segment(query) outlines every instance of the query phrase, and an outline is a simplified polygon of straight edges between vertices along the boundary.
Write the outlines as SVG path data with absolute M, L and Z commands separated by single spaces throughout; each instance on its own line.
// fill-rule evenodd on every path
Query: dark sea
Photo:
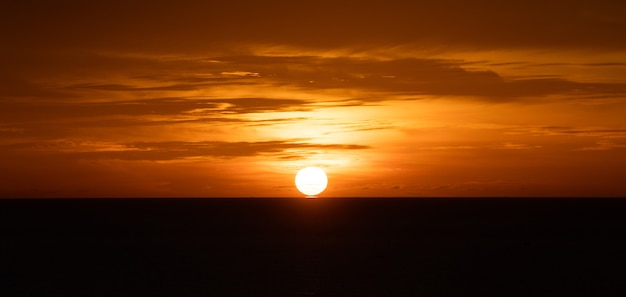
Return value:
M 626 199 L 556 198 L 351 198 L 254 198 L 212 199 L 56 199 L 0 200 L 0 296 L 349 296 L 626 296 Z

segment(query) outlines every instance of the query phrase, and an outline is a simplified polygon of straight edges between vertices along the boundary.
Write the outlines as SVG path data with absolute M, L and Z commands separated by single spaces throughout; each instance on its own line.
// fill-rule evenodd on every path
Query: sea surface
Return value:
M 626 296 L 626 199 L 573 198 L 287 198 L 181 199 L 0 199 L 0 296 L 539 296 Z

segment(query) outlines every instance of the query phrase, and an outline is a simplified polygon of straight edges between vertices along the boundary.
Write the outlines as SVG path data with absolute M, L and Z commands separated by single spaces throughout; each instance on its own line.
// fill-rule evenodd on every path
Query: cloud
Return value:
M 1 118 L 0 122 L 9 123 L 21 123 L 30 121 L 37 122 L 56 121 L 60 119 L 69 120 L 76 120 L 87 119 L 92 122 L 96 119 L 102 118 L 112 125 L 117 122 L 145 124 L 153 121 L 162 122 L 164 118 L 155 116 L 165 116 L 173 123 L 189 120 L 210 122 L 231 121 L 243 121 L 239 119 L 217 118 L 221 114 L 236 114 L 255 113 L 267 111 L 298 110 L 308 110 L 310 101 L 298 99 L 248 98 L 217 98 L 213 99 L 163 98 L 153 98 L 151 99 L 105 102 L 71 102 L 63 101 L 59 102 L 17 101 L 11 101 L 3 102 L 3 108 L 0 112 Z
M 319 144 L 306 142 L 286 141 L 238 142 L 211 141 L 195 142 L 166 141 L 162 142 L 145 142 L 123 143 L 61 140 L 60 141 L 21 143 L 0 146 L 4 151 L 20 152 L 27 155 L 31 153 L 47 155 L 62 159 L 108 160 L 134 160 L 163 161 L 193 159 L 250 157 L 260 155 L 273 156 L 284 159 L 300 157 L 305 153 L 344 150 L 357 150 L 370 148 L 369 146 L 353 144 Z
M 626 149 L 626 142 L 624 141 L 619 142 L 619 143 L 614 140 L 604 139 L 602 139 L 597 141 L 594 145 L 581 148 L 580 150 L 587 151 L 604 151 L 618 149 Z
M 220 56 L 211 57 L 130 55 L 103 53 L 82 54 L 75 57 L 50 53 L 4 71 L 6 79 L 0 82 L 0 94 L 8 106 L 15 105 L 16 112 L 30 101 L 48 109 L 60 104 L 72 109 L 72 102 L 84 104 L 83 110 L 101 105 L 97 110 L 88 110 L 96 114 L 125 109 L 129 114 L 153 105 L 156 113 L 177 113 L 192 105 L 229 104 L 232 108 L 226 112 L 238 113 L 292 110 L 310 110 L 314 102 L 330 106 L 353 106 L 399 99 L 413 99 L 425 96 L 478 98 L 491 102 L 539 102 L 548 96 L 603 101 L 626 98 L 626 83 L 580 82 L 567 79 L 556 74 L 527 75 L 522 77 L 507 77 L 487 68 L 475 68 L 471 61 L 447 59 L 416 58 L 387 59 L 360 57 L 329 57 L 305 55 L 275 56 L 259 55 Z M 286 89 L 308 97 L 291 98 L 281 92 Z M 334 99 L 320 99 L 319 92 L 336 92 Z M 239 93 L 237 98 L 224 98 L 224 89 Z M 22 76 L 18 80 L 12 72 L 21 72 Z M 88 75 L 80 74 L 85 69 L 91 69 Z M 525 67 L 533 67 L 532 63 L 525 63 Z
M 546 140 L 546 147 L 562 146 L 569 143 L 569 150 L 598 151 L 605 151 L 626 148 L 626 129 L 587 127 L 561 126 L 540 126 L 538 127 L 523 127 L 511 128 L 505 133 L 512 135 L 526 135 L 534 137 L 542 137 L 555 139 L 557 142 Z M 510 149 L 517 149 L 513 145 Z M 531 146 L 526 148 L 536 148 Z
M 158 74 L 137 76 L 159 84 L 150 83 L 146 86 L 121 84 L 90 84 L 86 83 L 70 86 L 70 88 L 89 89 L 105 91 L 189 91 L 216 88 L 226 85 L 251 86 L 297 87 L 306 90 L 351 89 L 413 95 L 456 96 L 479 97 L 503 101 L 519 98 L 555 95 L 596 97 L 609 96 L 626 97 L 626 83 L 603 83 L 577 82 L 553 75 L 546 74 L 513 78 L 506 78 L 491 70 L 466 68 L 468 61 L 455 60 L 416 58 L 388 59 L 306 56 L 238 56 L 212 57 L 207 60 L 215 61 L 208 66 L 201 60 L 187 60 L 184 64 L 184 68 L 172 65 L 170 69 L 154 69 Z M 366 98 L 354 98 L 366 101 L 375 100 L 376 96 Z M 147 67 L 146 73 L 151 72 Z
M 240 73 L 253 73 L 258 76 L 257 83 L 279 86 L 293 86 L 308 90 L 338 89 L 375 91 L 383 93 L 414 95 L 481 97 L 493 101 L 509 101 L 517 98 L 540 97 L 551 95 L 584 96 L 613 96 L 622 97 L 626 96 L 626 84 L 614 83 L 582 83 L 548 75 L 527 76 L 520 78 L 506 78 L 493 71 L 485 69 L 466 69 L 467 62 L 460 60 L 430 59 L 409 58 L 385 60 L 368 58 L 324 57 L 314 56 L 230 56 L 226 57 L 213 57 L 209 59 L 233 69 L 245 69 Z M 368 98 L 354 98 L 365 102 L 380 100 L 373 96 Z
M 418 150 L 437 151 L 460 150 L 477 150 L 481 151 L 488 150 L 527 150 L 543 148 L 542 146 L 518 143 L 506 142 L 504 143 L 495 144 L 475 145 L 458 145 L 436 146 L 420 146 L 413 149 Z
M 314 89 L 330 89 L 334 88 L 359 89 L 400 94 L 446 96 L 482 97 L 494 101 L 506 101 L 518 98 L 539 97 L 558 94 L 572 96 L 626 96 L 626 85 L 618 83 L 584 83 L 572 81 L 563 78 L 547 77 L 543 75 L 534 77 L 528 76 L 521 79 L 505 78 L 490 70 L 469 70 L 463 67 L 467 63 L 456 60 L 420 59 L 414 58 L 406 59 L 384 60 L 348 58 L 321 58 L 303 57 L 299 63 L 292 56 L 286 59 L 299 67 L 288 68 L 280 67 L 288 61 L 281 61 L 280 56 L 263 59 L 267 71 L 274 75 L 273 80 L 285 84 L 295 84 L 303 88 Z
M 626 138 L 626 129 L 593 128 L 584 128 L 568 126 L 540 126 L 542 127 L 518 128 L 512 130 L 515 132 L 529 133 L 530 135 L 541 136 L 547 136 L 564 135 L 586 137 L 594 137 L 617 138 Z
M 487 149 L 506 150 L 524 150 L 537 149 L 543 147 L 539 145 L 534 145 L 524 144 L 518 143 L 506 142 L 504 143 L 503 143 L 491 146 L 488 146 Z
M 19 143 L 34 138 L 45 140 L 73 137 L 92 139 L 95 132 L 103 140 L 120 141 L 116 135 L 137 131 L 124 137 L 135 137 L 142 133 L 155 133 L 157 127 L 179 127 L 183 130 L 223 126 L 258 127 L 281 123 L 289 124 L 310 117 L 306 115 L 273 116 L 261 119 L 252 114 L 302 111 L 311 112 L 327 107 L 344 108 L 349 112 L 351 107 L 367 105 L 394 105 L 393 100 L 413 100 L 425 97 L 455 97 L 459 99 L 494 103 L 507 102 L 539 102 L 555 95 L 565 99 L 582 98 L 599 103 L 626 99 L 626 85 L 617 83 L 583 83 L 560 78 L 533 76 L 516 79 L 504 77 L 493 71 L 482 69 L 468 69 L 468 62 L 463 60 L 413 58 L 393 59 L 342 57 L 302 56 L 264 56 L 256 55 L 185 57 L 179 56 L 161 57 L 103 54 L 94 54 L 91 61 L 86 55 L 78 56 L 79 64 L 92 70 L 86 78 L 76 74 L 78 68 L 70 70 L 59 67 L 58 79 L 54 68 L 44 68 L 43 72 L 51 76 L 46 81 L 34 76 L 29 80 L 21 79 L 12 91 L 0 94 L 0 133 L 6 136 L 3 143 Z M 342 126 L 324 134 L 385 129 L 399 126 L 392 120 L 372 119 Z M 566 129 L 536 129 L 522 133 L 589 135 L 594 132 L 599 138 L 601 133 L 617 136 L 621 131 L 602 131 Z M 72 61 L 67 57 L 55 62 L 55 53 L 39 59 L 41 64 L 49 59 L 55 63 Z M 475 145 L 434 145 L 438 149 L 469 148 Z M 153 130 L 136 130 L 151 125 Z M 125 66 L 132 69 L 127 74 Z M 30 69 L 23 72 L 32 75 Z

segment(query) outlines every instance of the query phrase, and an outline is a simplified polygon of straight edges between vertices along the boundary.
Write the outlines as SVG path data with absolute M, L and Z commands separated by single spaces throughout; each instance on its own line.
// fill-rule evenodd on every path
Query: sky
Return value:
M 302 197 L 293 184 L 296 171 L 307 166 L 319 166 L 328 173 L 329 182 L 325 197 L 481 197 L 626 196 L 626 5 L 624 1 L 417 1 L 25 1 L 0 4 L 0 197 Z

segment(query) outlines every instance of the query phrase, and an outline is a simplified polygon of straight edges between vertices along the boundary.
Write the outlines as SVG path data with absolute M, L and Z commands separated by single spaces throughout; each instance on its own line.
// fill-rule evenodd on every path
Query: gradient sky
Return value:
M 294 186 L 294 176 L 299 168 L 313 165 L 323 167 L 330 177 L 325 196 L 626 196 L 626 4 L 622 1 L 145 1 L 108 1 L 12 1 L 0 7 L 0 197 L 301 197 Z

